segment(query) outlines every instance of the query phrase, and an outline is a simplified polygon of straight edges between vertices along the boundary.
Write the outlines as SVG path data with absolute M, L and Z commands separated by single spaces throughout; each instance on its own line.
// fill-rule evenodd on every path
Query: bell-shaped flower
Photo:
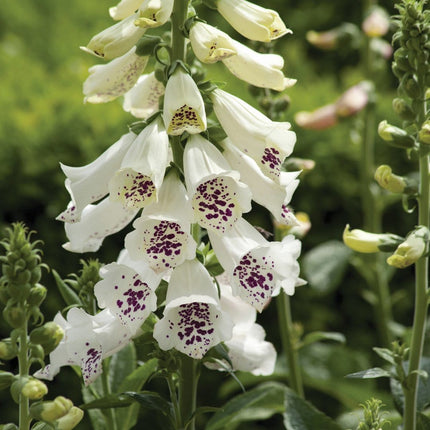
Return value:
M 139 8 L 143 1 L 144 0 L 121 0 L 116 6 L 109 8 L 109 13 L 111 17 L 115 20 L 121 20 L 131 15 Z
M 67 251 L 80 253 L 89 252 L 94 252 L 99 249 L 105 237 L 119 231 L 132 221 L 139 209 L 128 209 L 118 202 L 114 202 L 106 198 L 95 205 L 91 204 L 86 206 L 82 213 L 80 221 L 73 223 L 65 223 L 65 228 L 66 236 L 70 241 L 62 245 Z
M 323 130 L 332 127 L 338 123 L 338 116 L 336 112 L 336 106 L 333 102 L 333 104 L 326 105 L 315 110 L 310 112 L 306 111 L 300 111 L 295 114 L 294 118 L 296 123 L 301 127 L 305 129 L 316 130 Z
M 239 181 L 240 177 L 239 173 L 231 168 L 219 150 L 211 143 L 199 135 L 194 135 L 189 138 L 184 151 L 184 173 L 187 189 L 190 196 L 195 218 L 202 227 L 223 233 L 233 226 L 236 221 L 245 213 L 251 210 L 251 193 L 248 187 Z
M 108 194 L 108 183 L 113 174 L 120 168 L 122 160 L 136 136 L 134 133 L 130 132 L 121 137 L 116 143 L 111 146 L 100 156 L 88 165 L 79 167 L 71 167 L 60 163 L 62 169 L 66 176 L 65 186 L 71 197 L 71 201 L 66 210 L 59 215 L 56 219 L 64 222 L 73 223 L 79 221 L 81 216 L 82 211 L 88 204 L 93 203 Z
M 161 188 L 158 201 L 143 211 L 141 217 L 136 220 L 133 225 L 135 229 L 125 237 L 125 247 L 128 251 L 131 258 L 135 260 L 144 260 L 155 272 L 160 273 L 179 265 L 187 259 L 195 259 L 196 243 L 189 233 L 193 215 L 185 187 L 179 179 L 173 170 L 166 177 Z
M 137 19 L 135 20 L 135 24 L 143 28 L 153 28 L 158 27 L 166 23 L 170 16 L 172 12 L 174 0 L 144 0 L 140 6 L 137 12 Z
M 81 49 L 99 57 L 107 59 L 113 59 L 127 53 L 137 42 L 145 32 L 145 29 L 137 26 L 134 24 L 139 14 L 133 14 L 123 20 L 104 30 L 92 38 L 86 47 L 81 47 Z
M 193 51 L 197 58 L 204 63 L 214 63 L 216 62 L 237 54 L 236 50 L 233 45 L 233 41 L 229 35 L 214 27 L 200 21 L 195 21 L 190 30 L 189 37 Z
M 207 125 L 205 108 L 202 96 L 197 86 L 192 77 L 181 69 L 181 67 L 177 67 L 173 74 L 170 76 L 166 85 L 164 101 L 163 114 L 164 124 L 169 135 L 180 135 L 184 132 L 191 134 L 199 133 L 205 130 Z
M 148 57 L 144 56 L 140 56 L 136 54 L 136 46 L 133 46 L 126 54 L 112 60 L 108 63 L 103 65 L 95 65 L 89 69 L 90 75 L 83 84 L 84 102 L 97 103 L 103 103 L 108 102 L 124 94 L 132 88 L 144 70 L 148 61 Z
M 237 54 L 226 58 L 222 61 L 232 74 L 241 80 L 258 87 L 272 89 L 278 91 L 282 91 L 287 88 L 292 86 L 297 82 L 296 79 L 286 78 L 282 71 L 284 64 L 284 59 L 280 55 L 274 54 L 267 54 L 259 53 L 232 39 L 234 49 L 236 50 Z
M 63 328 L 65 335 L 56 349 L 50 353 L 50 364 L 34 375 L 40 378 L 51 380 L 59 371 L 61 366 L 72 365 L 80 365 L 85 385 L 92 383 L 102 373 L 102 360 L 112 355 L 130 342 L 132 334 L 107 308 L 94 316 L 88 314 L 80 308 L 71 308 L 65 320 L 59 312 L 54 318 L 54 322 Z
M 243 0 L 217 0 L 216 5 L 219 12 L 230 24 L 235 30 L 248 39 L 264 42 L 269 42 L 282 36 L 293 32 L 287 28 L 277 12 L 273 10 L 267 9 L 247 1 Z
M 296 140 L 296 134 L 290 130 L 290 123 L 286 122 L 276 122 L 272 121 L 256 109 L 240 99 L 222 90 L 216 89 L 212 94 L 213 105 L 216 116 L 233 144 L 240 150 L 254 159 L 265 174 L 274 180 L 278 180 L 281 166 L 285 158 L 292 153 Z
M 227 273 L 232 283 L 233 294 L 238 296 L 261 312 L 268 303 L 273 295 L 279 294 L 281 288 L 289 295 L 293 295 L 296 286 L 303 285 L 304 281 L 299 278 L 299 266 L 297 260 L 300 253 L 301 243 L 291 235 L 286 236 L 281 242 L 268 242 L 258 231 L 242 218 L 238 220 L 232 228 L 222 235 L 218 235 L 208 231 L 211 244 L 219 261 Z
M 201 359 L 211 347 L 230 338 L 232 333 L 232 323 L 229 317 L 220 308 L 217 290 L 209 274 L 202 264 L 196 260 L 187 260 L 173 270 L 169 283 L 166 300 L 166 305 L 162 319 L 155 324 L 153 335 L 162 350 L 168 350 L 173 348 L 195 359 Z
M 145 207 L 157 200 L 159 190 L 163 181 L 165 170 L 169 163 L 169 143 L 168 136 L 163 126 L 159 117 L 142 130 L 132 144 L 122 160 L 121 167 L 110 180 L 108 185 L 110 194 L 111 201 L 119 201 L 124 207 L 137 209 Z
M 280 172 L 277 183 L 263 173 L 255 161 L 236 147 L 227 139 L 220 143 L 224 150 L 222 154 L 229 163 L 231 167 L 239 172 L 241 180 L 250 188 L 253 200 L 268 209 L 272 214 L 278 223 L 289 225 L 296 225 L 298 224 L 293 213 L 288 207 L 294 192 L 300 182 L 297 178 L 301 171 L 293 172 Z
M 387 12 L 382 7 L 374 6 L 369 12 L 362 24 L 362 29 L 367 36 L 372 38 L 384 36 L 389 30 L 390 22 L 390 17 Z
M 101 268 L 100 275 L 103 279 L 96 284 L 94 288 L 94 293 L 97 299 L 99 307 L 109 309 L 131 333 L 135 334 L 151 312 L 155 311 L 157 307 L 157 299 L 155 290 L 160 280 L 159 276 L 152 272 L 150 268 L 146 265 L 145 276 L 142 276 L 127 266 L 116 263 L 111 263 Z
M 153 71 L 152 73 L 140 76 L 136 84 L 128 92 L 124 94 L 124 98 L 123 107 L 124 111 L 129 112 L 137 118 L 146 119 L 159 110 L 159 99 L 164 93 L 164 85 L 155 78 L 155 74 Z

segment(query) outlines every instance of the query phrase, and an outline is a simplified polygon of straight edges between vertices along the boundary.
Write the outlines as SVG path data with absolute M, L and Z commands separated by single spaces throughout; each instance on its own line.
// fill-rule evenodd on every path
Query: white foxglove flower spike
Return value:
M 92 384 L 102 371 L 102 360 L 112 355 L 131 341 L 132 333 L 107 309 L 93 316 L 78 308 L 71 308 L 65 320 L 59 312 L 53 320 L 64 330 L 64 336 L 57 348 L 50 353 L 50 364 L 34 375 L 39 378 L 51 380 L 59 371 L 61 366 L 72 365 L 80 365 L 85 385 Z
M 95 103 L 106 103 L 122 95 L 131 89 L 137 81 L 139 77 L 143 72 L 148 61 L 148 57 L 139 56 L 135 52 L 137 46 L 133 46 L 126 54 L 112 60 L 108 63 L 103 65 L 95 65 L 89 69 L 90 75 L 83 84 L 84 102 Z
M 291 29 L 287 29 L 284 23 L 281 19 L 276 11 L 265 8 L 244 0 L 216 0 L 216 5 L 219 12 L 230 24 L 235 30 L 248 39 L 264 42 L 269 42 L 280 37 L 288 33 L 292 33 Z
M 195 258 L 196 243 L 189 233 L 193 216 L 192 209 L 185 188 L 173 170 L 165 178 L 159 194 L 159 200 L 143 211 L 141 217 L 136 220 L 133 225 L 135 230 L 127 235 L 125 239 L 125 247 L 128 251 L 131 258 L 135 260 L 143 260 L 158 274 L 182 264 L 185 260 Z
M 276 122 L 271 120 L 260 112 L 239 98 L 219 89 L 213 91 L 211 96 L 215 113 L 221 125 L 234 145 L 243 152 L 255 160 L 263 172 L 273 180 L 279 181 L 279 177 L 280 169 L 285 158 L 292 153 L 296 140 L 296 134 L 290 130 L 290 123 L 286 122 Z
M 80 221 L 73 223 L 65 223 L 65 231 L 69 242 L 63 244 L 64 249 L 73 252 L 81 253 L 88 252 L 94 252 L 98 250 L 106 236 L 116 233 L 130 223 L 137 213 L 138 209 L 131 210 L 116 202 L 112 202 L 109 198 L 106 198 L 95 205 L 87 205 L 83 210 Z
M 232 333 L 232 323 L 229 317 L 221 311 L 218 297 L 217 290 L 209 274 L 201 263 L 196 260 L 186 260 L 184 263 L 174 269 L 170 279 L 166 300 L 166 305 L 163 318 L 155 324 L 153 335 L 162 350 L 168 350 L 173 348 L 195 359 L 201 359 L 211 347 L 230 338 Z
M 137 209 L 145 207 L 158 200 L 158 192 L 161 186 L 165 172 L 165 170 L 169 163 L 169 139 L 159 117 L 142 130 L 132 144 L 124 157 L 120 168 L 111 179 L 109 183 L 110 199 L 121 202 L 124 207 Z
M 126 266 L 115 263 L 111 263 L 101 268 L 100 275 L 103 279 L 94 286 L 94 293 L 100 308 L 106 308 L 119 319 L 122 325 L 126 327 L 131 333 L 135 334 L 151 312 L 155 311 L 157 307 L 157 298 L 155 290 L 160 280 L 155 274 L 146 278 L 142 277 L 132 269 Z
M 159 99 L 164 93 L 164 85 L 155 78 L 155 73 L 153 72 L 149 74 L 140 76 L 134 87 L 124 94 L 124 98 L 123 107 L 124 111 L 129 112 L 137 118 L 146 119 L 159 110 Z
M 67 209 L 59 215 L 56 219 L 64 222 L 73 223 L 80 220 L 81 214 L 86 205 L 93 203 L 108 194 L 108 183 L 113 174 L 120 168 L 122 160 L 129 148 L 131 144 L 137 136 L 134 133 L 130 132 L 121 137 L 116 143 L 111 146 L 101 155 L 95 160 L 88 165 L 77 167 L 69 166 L 59 163 L 66 177 L 65 185 L 72 199 Z
M 107 59 L 113 59 L 123 55 L 131 49 L 145 32 L 145 28 L 138 27 L 134 24 L 139 14 L 133 14 L 123 20 L 104 30 L 92 38 L 86 47 L 81 47 L 81 49 L 94 55 L 100 57 Z
M 233 226 L 236 221 L 245 213 L 251 211 L 251 193 L 248 187 L 239 181 L 240 177 L 239 173 L 233 170 L 218 149 L 208 141 L 199 135 L 194 135 L 189 138 L 184 151 L 184 174 L 188 192 L 191 197 L 191 202 L 194 212 L 196 221 L 203 227 L 219 233 L 223 233 Z
M 114 7 L 109 8 L 109 13 L 111 17 L 115 20 L 121 20 L 133 14 L 140 6 L 143 2 L 143 0 L 122 0 Z
M 189 74 L 185 72 L 178 66 L 172 75 L 170 76 L 166 85 L 163 112 L 164 124 L 169 135 L 180 135 L 184 132 L 191 134 L 199 133 L 205 130 L 207 125 L 205 108 L 203 100 L 197 85 Z
M 135 21 L 135 24 L 143 28 L 153 28 L 158 27 L 166 23 L 172 13 L 174 0 L 144 0 L 140 6 L 137 12 L 138 17 Z
M 200 21 L 196 21 L 192 26 L 189 33 L 190 42 L 194 53 L 198 59 L 204 63 L 215 63 L 236 54 L 237 53 L 234 47 L 230 36 L 214 27 Z
M 297 260 L 300 253 L 301 243 L 291 235 L 287 236 L 280 242 L 269 242 L 253 227 L 241 217 L 231 229 L 222 235 L 218 235 L 208 231 L 210 241 L 219 261 L 227 273 L 232 283 L 233 294 L 238 296 L 261 312 L 268 303 L 273 295 L 279 294 L 281 288 L 289 295 L 293 295 L 296 286 L 303 285 L 304 281 L 299 278 L 300 269 Z
M 299 183 L 298 176 L 301 171 L 293 172 L 280 172 L 277 183 L 263 173 L 255 161 L 233 145 L 229 139 L 225 139 L 221 144 L 223 150 L 223 155 L 232 167 L 240 173 L 242 181 L 247 184 L 251 191 L 253 200 L 268 209 L 272 214 L 278 223 L 293 226 L 298 224 L 293 213 L 288 207 L 293 194 Z

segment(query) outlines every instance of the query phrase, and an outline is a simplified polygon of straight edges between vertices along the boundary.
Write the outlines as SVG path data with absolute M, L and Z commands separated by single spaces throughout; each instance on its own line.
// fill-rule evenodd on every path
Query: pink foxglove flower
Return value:
M 72 365 L 80 365 L 85 385 L 91 384 L 102 373 L 102 360 L 112 355 L 129 343 L 133 334 L 107 309 L 93 316 L 78 308 L 72 308 L 67 315 L 67 321 L 59 312 L 53 320 L 64 330 L 64 337 L 56 349 L 50 353 L 50 364 L 35 374 L 39 378 L 51 380 L 59 371 L 61 366 Z
M 287 29 L 284 23 L 281 19 L 276 11 L 270 10 L 244 0 L 217 0 L 216 3 L 218 11 L 230 24 L 233 28 L 246 38 L 263 42 L 269 42 L 282 36 L 288 33 L 292 33 L 291 30 Z
M 92 38 L 86 47 L 82 47 L 80 48 L 96 56 L 108 59 L 112 59 L 126 54 L 137 42 L 140 38 L 145 33 L 145 29 L 135 25 L 135 21 L 139 15 L 133 14 L 123 20 L 104 30 Z
M 198 87 L 191 76 L 178 66 L 174 73 L 170 76 L 166 85 L 163 112 L 164 124 L 169 135 L 180 135 L 184 132 L 195 134 L 206 130 L 206 115 L 204 103 Z
M 170 172 L 166 177 L 161 188 L 158 201 L 143 211 L 141 217 L 136 220 L 133 225 L 135 230 L 127 235 L 125 239 L 125 246 L 133 260 L 143 260 L 155 271 L 159 273 L 175 267 L 186 260 L 195 258 L 196 243 L 189 233 L 193 215 L 185 187 L 174 172 Z
M 292 153 L 296 140 L 296 134 L 290 130 L 290 123 L 286 122 L 276 122 L 271 120 L 254 108 L 242 100 L 224 91 L 217 89 L 212 93 L 212 99 L 215 113 L 221 125 L 234 145 L 243 152 L 255 160 L 265 174 L 277 182 L 279 175 L 281 166 L 285 158 Z
M 131 15 L 140 7 L 144 0 L 122 0 L 115 6 L 110 8 L 109 11 L 110 16 L 115 20 L 121 20 Z
M 174 269 L 171 276 L 167 293 L 166 302 L 163 318 L 155 324 L 153 335 L 162 350 L 168 350 L 173 348 L 195 359 L 201 359 L 211 347 L 230 338 L 232 333 L 232 323 L 229 317 L 220 308 L 217 290 L 209 274 L 201 263 L 196 260 L 187 260 L 182 264 Z
M 268 303 L 273 295 L 279 294 L 281 288 L 289 295 L 294 295 L 295 287 L 305 283 L 299 277 L 299 266 L 297 260 L 300 253 L 301 243 L 291 235 L 287 236 L 280 242 L 269 242 L 253 227 L 245 219 L 240 219 L 230 230 L 221 235 L 214 234 L 208 230 L 209 237 L 214 250 L 221 264 L 227 273 L 232 283 L 233 294 L 238 296 L 261 312 Z
M 387 12 L 381 7 L 375 6 L 371 10 L 364 20 L 362 24 L 362 29 L 367 36 L 372 38 L 384 36 L 388 32 L 390 24 L 390 18 Z
M 132 88 L 144 70 L 148 61 L 148 57 L 140 56 L 136 54 L 136 46 L 133 46 L 126 54 L 112 60 L 108 63 L 103 65 L 95 65 L 89 69 L 90 75 L 83 84 L 84 102 L 97 103 L 106 103 L 124 94 Z
M 135 86 L 126 93 L 124 95 L 123 109 L 127 112 L 129 112 L 137 118 L 146 119 L 159 110 L 159 99 L 164 93 L 164 85 L 155 78 L 155 73 L 153 72 L 149 74 L 140 76 Z
M 217 148 L 207 140 L 198 135 L 194 135 L 189 138 L 184 151 L 184 172 L 187 189 L 191 197 L 191 202 L 196 220 L 202 227 L 223 233 L 233 226 L 242 214 L 251 210 L 251 193 L 248 187 L 239 181 L 240 177 L 239 173 L 233 170 Z
M 298 176 L 301 172 L 280 172 L 277 183 L 263 173 L 255 161 L 232 144 L 228 139 L 226 139 L 220 144 L 224 150 L 222 154 L 233 168 L 240 173 L 241 181 L 248 185 L 251 191 L 253 200 L 268 209 L 272 214 L 277 222 L 281 224 L 292 225 L 298 225 L 293 213 L 288 207 L 294 192 L 299 183 Z

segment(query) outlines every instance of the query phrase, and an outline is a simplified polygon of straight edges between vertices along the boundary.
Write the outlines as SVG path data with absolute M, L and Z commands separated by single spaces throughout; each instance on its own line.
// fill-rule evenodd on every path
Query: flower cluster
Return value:
M 98 251 L 105 237 L 119 231 L 133 221 L 133 230 L 125 236 L 125 248 L 117 261 L 101 269 L 102 280 L 94 288 L 101 312 L 92 317 L 79 309 L 71 309 L 66 320 L 60 316 L 55 319 L 65 332 L 65 339 L 51 355 L 51 365 L 44 373 L 50 377 L 64 364 L 80 364 L 86 383 L 92 382 L 100 370 L 100 360 L 112 354 L 137 334 L 142 323 L 157 307 L 156 290 L 162 278 L 169 282 L 162 316 L 155 325 L 153 335 L 162 350 L 173 348 L 196 359 L 202 358 L 211 347 L 221 342 L 227 342 L 235 368 L 265 374 L 273 371 L 275 351 L 264 339 L 264 331 L 255 324 L 255 309 L 261 312 L 281 289 L 291 296 L 297 286 L 304 283 L 299 277 L 300 242 L 291 235 L 278 242 L 270 242 L 241 216 L 251 210 L 252 200 L 267 208 L 278 223 L 293 226 L 298 222 L 288 205 L 297 186 L 299 172 L 282 171 L 283 160 L 292 153 L 297 138 L 289 123 L 273 121 L 242 100 L 212 85 L 200 81 L 170 48 L 168 60 L 156 65 L 150 74 L 142 74 L 163 43 L 145 33 L 169 21 L 174 1 L 140 0 L 123 0 L 109 12 L 118 23 L 93 37 L 85 50 L 109 60 L 108 64 L 93 66 L 84 85 L 85 102 L 104 103 L 124 95 L 123 108 L 136 117 L 145 120 L 125 134 L 92 163 L 82 167 L 61 166 L 67 178 L 65 184 L 71 198 L 70 204 L 57 218 L 64 222 L 68 241 L 63 247 L 72 252 Z M 281 91 L 296 81 L 285 77 L 282 71 L 283 59 L 278 55 L 257 53 L 219 30 L 195 18 L 188 20 L 189 49 L 196 59 L 195 65 L 220 61 L 237 77 L 255 86 Z M 290 32 L 276 13 L 243 0 L 219 0 L 212 4 L 238 32 L 251 39 L 269 41 Z M 218 290 L 214 275 L 204 265 L 207 255 L 201 252 L 202 246 L 213 256 L 214 251 L 225 273 L 227 287 Z M 208 123 L 222 127 L 227 137 L 215 141 L 209 130 Z M 204 228 L 212 248 L 197 243 L 202 236 L 191 233 Z M 244 321 L 238 313 L 250 313 Z M 264 354 L 249 350 L 261 347 Z

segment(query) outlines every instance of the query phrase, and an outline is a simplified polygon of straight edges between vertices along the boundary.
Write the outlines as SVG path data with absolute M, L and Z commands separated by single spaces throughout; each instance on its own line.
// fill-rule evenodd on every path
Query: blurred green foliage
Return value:
M 84 105 L 81 89 L 89 67 L 101 62 L 78 49 L 80 45 L 85 45 L 93 35 L 112 24 L 107 8 L 114 5 L 111 0 L 65 2 L 61 0 L 3 0 L 0 15 L 0 197 L 0 228 L 17 219 L 26 222 L 44 242 L 44 260 L 63 276 L 78 270 L 81 256 L 66 252 L 60 246 L 66 240 L 62 223 L 55 221 L 55 216 L 63 210 L 69 200 L 59 162 L 77 166 L 89 163 L 127 131 L 127 124 L 134 120 L 121 110 L 121 100 L 103 105 Z M 362 220 L 358 170 L 359 146 L 352 143 L 350 137 L 361 120 L 360 116 L 343 122 L 333 129 L 318 132 L 303 130 L 294 124 L 294 112 L 311 110 L 335 100 L 347 88 L 363 79 L 359 51 L 320 52 L 306 42 L 305 35 L 308 30 L 324 31 L 348 21 L 360 26 L 364 2 L 337 0 L 316 1 L 312 0 L 271 0 L 270 7 L 276 9 L 294 32 L 277 43 L 276 51 L 284 55 L 286 75 L 298 79 L 296 86 L 287 91 L 292 103 L 285 116 L 298 135 L 294 156 L 315 160 L 317 167 L 303 178 L 292 202 L 294 209 L 309 213 L 313 228 L 303 242 L 304 254 L 319 244 L 329 240 L 340 240 L 345 223 L 360 228 Z M 343 375 L 371 366 L 378 360 L 370 349 L 378 344 L 369 304 L 363 298 L 363 280 L 349 267 L 339 287 L 324 293 L 306 286 L 299 289 L 292 301 L 294 319 L 302 325 L 305 333 L 314 330 L 343 332 L 346 336 L 346 346 L 319 344 L 304 348 L 302 356 L 308 398 L 318 407 L 333 417 L 355 408 L 387 386 L 357 380 L 345 381 Z M 396 123 L 397 119 L 391 108 L 396 86 L 388 62 L 377 77 L 376 124 L 383 119 Z M 221 389 L 201 390 L 201 405 L 221 405 L 231 393 L 240 391 L 232 380 L 215 372 L 204 372 L 202 383 Z M 391 289 L 402 298 L 394 307 L 395 318 L 406 325 L 410 325 L 412 304 L 412 278 L 407 270 L 394 276 Z M 402 212 L 400 201 L 396 201 L 385 210 L 384 230 L 403 235 L 412 227 L 415 217 Z M 377 163 L 391 164 L 398 175 L 410 172 L 412 164 L 407 160 L 403 151 L 386 147 L 377 137 Z M 80 404 L 79 379 L 67 368 L 50 387 L 50 396 L 67 393 L 76 404 Z M 209 77 L 230 82 L 225 88 L 255 104 L 245 85 L 227 74 L 221 65 L 209 66 Z M 48 319 L 63 307 L 51 275 L 45 273 L 44 282 L 50 289 L 45 310 Z M 107 239 L 98 256 L 102 262 L 113 261 L 122 245 L 124 232 Z M 259 318 L 279 351 L 280 342 L 277 334 L 275 304 L 271 305 Z M 246 424 L 246 429 L 277 428 L 281 420 L 276 417 L 264 423 Z M 270 231 L 270 218 L 261 209 L 253 220 Z M 8 418 L 7 393 L 1 392 L 0 408 L 2 420 Z M 219 26 L 242 40 L 227 24 L 219 19 Z M 391 1 L 380 2 L 390 14 L 394 12 Z M 160 380 L 153 380 L 152 387 L 164 389 Z M 251 385 L 260 379 L 243 376 Z M 277 374 L 282 381 L 282 356 Z M 390 407 L 389 400 L 382 394 L 384 402 Z M 69 391 L 71 381 L 76 388 Z

